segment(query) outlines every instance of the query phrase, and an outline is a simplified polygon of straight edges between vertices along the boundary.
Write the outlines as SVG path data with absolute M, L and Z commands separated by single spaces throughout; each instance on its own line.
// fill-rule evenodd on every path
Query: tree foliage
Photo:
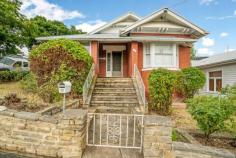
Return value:
M 92 59 L 86 49 L 80 43 L 66 39 L 59 39 L 57 40 L 52 40 L 41 44 L 32 50 L 30 54 L 30 69 L 32 73 L 36 75 L 37 82 L 39 87 L 45 87 L 43 88 L 39 88 L 41 96 L 46 97 L 44 100 L 50 101 L 54 101 L 54 99 L 58 100 L 57 84 L 62 81 L 68 80 L 72 82 L 72 92 L 74 95 L 78 95 L 82 93 L 82 87 L 85 80 L 92 64 Z M 48 93 L 47 95 L 43 93 Z
M 172 102 L 172 96 L 176 79 L 175 73 L 172 71 L 164 69 L 156 69 L 158 70 L 154 70 L 150 73 L 148 81 L 149 85 L 149 89 L 151 102 L 151 108 L 157 111 L 161 114 L 166 115 L 170 113 L 170 109 Z
M 19 53 L 19 49 L 16 47 L 22 47 L 26 46 L 30 49 L 36 42 L 35 38 L 41 36 L 51 36 L 62 35 L 79 34 L 84 33 L 80 30 L 76 30 L 75 26 L 68 27 L 62 22 L 54 20 L 48 20 L 41 16 L 37 16 L 33 18 L 28 19 L 20 13 L 21 1 L 19 0 L 1 0 L 0 3 L 0 55 L 14 54 Z
M 84 33 L 80 30 L 76 30 L 75 26 L 68 27 L 62 22 L 54 20 L 48 20 L 44 17 L 40 16 L 37 16 L 28 20 L 25 20 L 24 24 L 27 29 L 26 33 L 25 31 L 25 36 L 28 37 L 27 46 L 31 47 L 32 45 L 36 43 L 35 39 L 36 37 L 45 36 L 49 36 L 66 35 L 75 34 L 79 34 Z
M 205 74 L 202 72 L 203 71 L 197 68 L 191 67 L 190 68 L 186 68 L 177 73 L 177 81 L 178 81 L 176 86 L 177 90 L 178 91 L 184 95 L 184 97 L 188 98 L 192 98 L 196 93 L 199 89 L 203 87 L 206 81 L 206 79 Z
M 1 0 L 0 3 L 1 8 L 0 9 L 0 54 L 2 55 L 11 54 L 15 54 L 18 52 L 16 46 L 21 46 L 24 44 L 25 40 L 23 34 L 23 33 L 25 30 L 24 23 L 23 25 L 24 18 L 22 14 L 20 14 L 19 9 L 21 5 L 20 1 L 18 0 Z
M 197 122 L 198 126 L 204 133 L 207 139 L 208 140 L 211 134 L 212 134 L 225 128 L 226 126 L 226 121 L 232 119 L 233 116 L 235 111 L 235 106 L 231 100 L 227 98 L 223 98 L 211 96 L 199 96 L 188 100 L 187 103 L 189 112 L 192 116 Z

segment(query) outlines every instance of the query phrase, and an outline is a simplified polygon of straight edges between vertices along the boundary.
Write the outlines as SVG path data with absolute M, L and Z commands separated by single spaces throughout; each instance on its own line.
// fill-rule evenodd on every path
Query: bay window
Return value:
M 177 68 L 177 49 L 176 44 L 158 43 L 145 43 L 144 46 L 144 68 L 156 68 L 160 67 L 173 68 Z

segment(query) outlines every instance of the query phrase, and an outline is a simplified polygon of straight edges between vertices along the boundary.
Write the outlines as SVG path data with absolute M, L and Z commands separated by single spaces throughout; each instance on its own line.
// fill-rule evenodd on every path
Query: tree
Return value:
M 25 36 L 28 37 L 27 47 L 32 47 L 32 45 L 36 43 L 35 37 L 45 36 L 49 36 L 66 35 L 75 34 L 79 34 L 84 33 L 80 30 L 77 30 L 75 26 L 72 26 L 69 28 L 62 22 L 54 20 L 48 20 L 44 17 L 40 16 L 37 16 L 35 17 L 25 21 L 25 26 L 27 29 L 26 33 L 25 31 Z
M 18 0 L 1 0 L 0 3 L 1 8 L 0 11 L 0 54 L 4 55 L 9 54 L 15 54 L 18 52 L 16 48 L 17 46 L 21 46 L 24 44 L 25 40 L 23 33 L 25 30 L 23 23 L 24 19 L 24 16 L 19 12 L 21 4 L 22 3 Z

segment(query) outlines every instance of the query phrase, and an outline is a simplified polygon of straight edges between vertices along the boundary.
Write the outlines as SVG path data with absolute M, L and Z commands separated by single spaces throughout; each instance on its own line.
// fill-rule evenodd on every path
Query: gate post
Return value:
M 173 158 L 174 156 L 172 150 L 172 141 L 171 137 L 172 133 L 172 126 L 171 119 L 167 117 L 155 115 L 146 115 L 144 118 L 144 124 L 143 143 L 143 152 L 144 158 Z
M 62 119 L 59 123 L 57 128 L 61 133 L 60 138 L 59 136 L 58 144 L 64 145 L 63 146 L 59 151 L 58 157 L 62 157 L 71 158 L 78 157 L 78 158 L 82 157 L 83 152 L 86 146 L 86 140 L 87 112 L 86 110 L 76 109 L 66 109 L 65 114 Z

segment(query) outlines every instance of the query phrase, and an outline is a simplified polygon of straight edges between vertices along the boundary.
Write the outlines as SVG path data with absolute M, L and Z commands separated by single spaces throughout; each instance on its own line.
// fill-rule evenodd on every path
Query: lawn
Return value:
M 187 111 L 186 109 L 186 105 L 183 103 L 179 103 L 181 104 L 175 104 L 173 105 L 173 109 L 171 117 L 174 123 L 174 128 L 191 129 L 197 129 L 197 125 L 196 122 Z
M 16 93 L 18 97 L 22 98 L 26 98 L 29 104 L 30 103 L 35 103 L 40 104 L 44 103 L 43 101 L 37 94 L 33 93 L 27 93 L 22 90 L 24 89 L 21 89 L 20 82 L 9 82 L 5 83 L 0 83 L 0 98 L 4 98 L 4 96 L 5 96 L 12 93 Z

